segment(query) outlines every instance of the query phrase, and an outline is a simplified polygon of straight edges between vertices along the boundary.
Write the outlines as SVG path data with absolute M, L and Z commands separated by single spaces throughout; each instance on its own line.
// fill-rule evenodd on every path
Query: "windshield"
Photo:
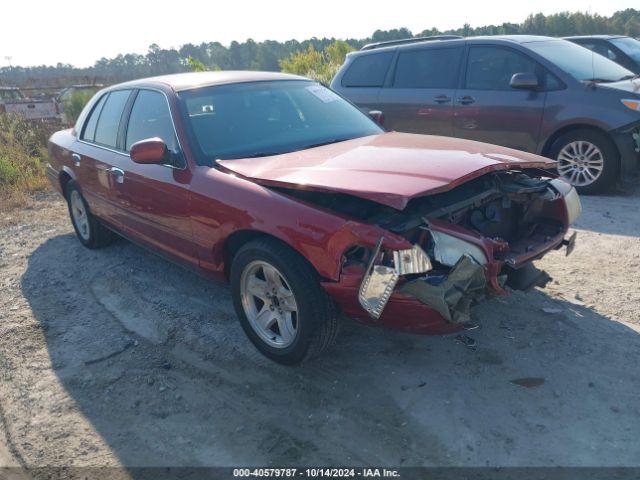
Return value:
M 294 151 L 330 143 L 381 133 L 381 129 L 365 114 L 330 90 L 312 81 L 288 81 L 284 80 L 215 86 L 179 93 L 182 109 L 206 165 L 217 159 L 231 159 L 272 155 Z
M 621 50 L 635 61 L 640 63 L 640 41 L 632 38 L 627 37 L 615 38 L 610 41 Z
M 559 41 L 534 42 L 527 44 L 529 48 L 557 66 L 564 71 L 580 81 L 589 81 L 612 82 L 632 77 L 633 73 L 614 62 L 592 51 L 568 41 L 558 40 Z

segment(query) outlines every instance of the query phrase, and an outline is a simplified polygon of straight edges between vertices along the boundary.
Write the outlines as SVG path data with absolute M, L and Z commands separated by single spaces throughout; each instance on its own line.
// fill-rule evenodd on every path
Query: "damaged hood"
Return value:
M 402 210 L 412 198 L 438 193 L 451 189 L 467 181 L 489 172 L 514 168 L 553 168 L 556 162 L 540 156 L 490 144 L 452 138 L 392 132 L 388 132 L 295 152 L 266 157 L 216 161 L 224 169 L 262 185 L 343 193 L 359 197 Z

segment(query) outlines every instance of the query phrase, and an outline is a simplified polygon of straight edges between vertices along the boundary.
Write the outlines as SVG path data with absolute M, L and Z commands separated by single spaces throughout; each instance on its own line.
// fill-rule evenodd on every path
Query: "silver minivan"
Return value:
M 565 40 L 538 36 L 490 36 L 492 37 L 418 39 L 369 45 L 357 52 L 350 53 L 332 81 L 331 87 L 364 110 L 378 110 L 383 112 L 385 127 L 391 130 L 458 137 L 501 145 L 544 155 L 557 160 L 558 173 L 585 194 L 607 190 L 620 181 L 629 181 L 637 173 L 640 160 L 640 78 L 629 70 L 587 49 Z

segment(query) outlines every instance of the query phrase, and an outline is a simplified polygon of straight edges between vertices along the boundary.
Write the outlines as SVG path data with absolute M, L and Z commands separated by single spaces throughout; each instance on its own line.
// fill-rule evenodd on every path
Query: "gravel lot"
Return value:
M 555 251 L 539 263 L 555 278 L 546 290 L 518 293 L 483 304 L 475 312 L 481 328 L 467 333 L 477 342 L 473 349 L 451 337 L 421 337 L 346 322 L 336 348 L 320 359 L 293 369 L 276 365 L 258 355 L 237 324 L 227 286 L 210 283 L 123 240 L 102 251 L 85 250 L 73 236 L 63 202 L 47 194 L 29 208 L 0 217 L 0 465 L 45 466 L 80 466 L 343 465 L 640 466 L 640 289 L 640 194 L 583 198 L 584 214 L 578 224 L 578 246 L 571 257 Z

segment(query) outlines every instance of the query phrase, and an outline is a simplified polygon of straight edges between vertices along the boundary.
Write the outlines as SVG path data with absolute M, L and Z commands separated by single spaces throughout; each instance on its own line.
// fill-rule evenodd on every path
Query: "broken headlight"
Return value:
M 448 234 L 433 230 L 430 230 L 434 244 L 434 259 L 444 265 L 452 267 L 457 264 L 461 257 L 467 255 L 474 259 L 479 264 L 483 266 L 487 264 L 487 258 L 481 249 L 477 246 L 471 243 Z
M 411 249 L 392 251 L 393 265 L 376 264 L 380 254 L 383 238 L 380 239 L 372 255 L 359 290 L 359 301 L 362 307 L 374 318 L 379 318 L 395 287 L 401 275 L 417 274 L 426 272 L 433 269 L 428 255 L 418 245 L 414 245 Z

